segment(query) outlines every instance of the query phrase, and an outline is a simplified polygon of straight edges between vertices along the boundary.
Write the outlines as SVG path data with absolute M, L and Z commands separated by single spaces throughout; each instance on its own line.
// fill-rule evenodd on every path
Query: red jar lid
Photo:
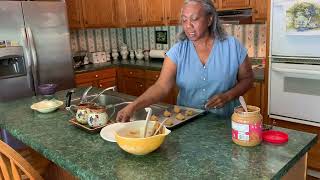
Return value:
M 284 143 L 288 141 L 288 134 L 285 133 L 280 131 L 270 130 L 268 131 L 264 131 L 262 135 L 264 141 L 265 141 L 276 144 L 280 144 Z

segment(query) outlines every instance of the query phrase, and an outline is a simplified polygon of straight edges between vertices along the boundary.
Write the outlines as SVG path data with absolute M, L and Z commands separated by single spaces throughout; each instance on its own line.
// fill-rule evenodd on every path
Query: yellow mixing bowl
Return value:
M 154 130 L 153 128 L 155 124 L 153 123 L 159 123 L 156 121 L 150 121 L 148 124 L 147 137 L 143 139 L 143 134 L 146 120 L 141 120 L 139 121 L 135 121 L 126 123 L 124 126 L 115 133 L 116 141 L 120 148 L 129 153 L 137 155 L 144 155 L 149 153 L 157 149 L 162 144 L 165 139 L 165 137 L 172 131 L 168 130 L 164 125 L 162 128 L 162 134 L 159 134 L 154 136 L 150 136 L 150 135 Z

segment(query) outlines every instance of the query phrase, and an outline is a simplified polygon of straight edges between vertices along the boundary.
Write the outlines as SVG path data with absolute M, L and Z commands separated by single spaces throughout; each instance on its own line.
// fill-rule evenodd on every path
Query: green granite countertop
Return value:
M 238 146 L 231 141 L 231 118 L 223 118 L 210 114 L 204 115 L 172 131 L 159 149 L 149 155 L 137 156 L 129 154 L 120 149 L 117 144 L 105 141 L 97 134 L 90 134 L 71 125 L 68 121 L 72 116 L 62 108 L 52 113 L 41 114 L 30 109 L 30 105 L 40 100 L 43 97 L 32 97 L 6 103 L 0 103 L 0 127 L 8 130 L 11 134 L 55 163 L 81 179 L 180 179 L 278 179 L 282 176 L 315 144 L 317 139 L 317 135 L 286 129 L 276 128 L 289 134 L 289 142 L 282 145 L 274 145 L 266 143 L 251 148 Z M 56 98 L 62 100 L 66 91 L 57 92 Z
M 130 61 L 126 63 L 116 63 L 116 64 L 108 62 L 109 63 L 92 64 L 86 65 L 79 68 L 75 69 L 75 72 L 76 74 L 81 73 L 93 71 L 98 70 L 115 67 L 127 67 L 149 70 L 160 71 L 162 67 L 163 60 L 157 60 L 155 61 L 151 61 L 147 62 L 143 61 L 140 62 L 136 61 L 133 63 L 130 62 Z M 260 68 L 253 68 L 254 76 L 256 81 L 263 81 L 264 79 L 264 68 L 258 67 Z

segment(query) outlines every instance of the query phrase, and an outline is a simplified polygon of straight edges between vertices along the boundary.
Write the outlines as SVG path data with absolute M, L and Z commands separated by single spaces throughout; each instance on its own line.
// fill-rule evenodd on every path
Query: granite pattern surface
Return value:
M 172 131 L 159 149 L 147 156 L 137 156 L 126 153 L 119 148 L 116 143 L 111 143 L 103 140 L 99 134 L 90 134 L 71 125 L 68 121 L 72 116 L 62 108 L 52 113 L 41 114 L 30 109 L 30 105 L 42 99 L 42 97 L 32 97 L 6 103 L 0 103 L 0 127 L 8 130 L 11 134 L 55 163 L 81 179 L 89 180 L 94 179 L 278 179 L 288 171 L 311 147 L 317 140 L 317 135 L 286 129 L 276 128 L 289 134 L 289 142 L 282 145 L 274 145 L 265 143 L 253 148 L 242 147 L 233 143 L 231 139 L 231 122 L 230 118 L 219 117 L 213 114 L 204 115 Z M 57 92 L 56 98 L 63 101 L 66 91 Z M 77 94 L 81 92 L 76 89 Z
M 76 74 L 81 73 L 93 71 L 98 70 L 115 67 L 124 67 L 141 69 L 148 70 L 160 71 L 162 67 L 163 62 L 160 60 L 156 60 L 158 61 L 151 61 L 147 62 L 143 61 L 141 63 L 137 63 L 137 61 L 136 61 L 133 63 L 128 62 L 126 63 L 116 63 L 116 64 L 109 62 L 108 63 L 92 64 L 86 65 L 79 68 L 75 69 L 75 72 Z M 255 80 L 258 81 L 263 81 L 264 79 L 264 68 L 255 68 L 253 69 Z

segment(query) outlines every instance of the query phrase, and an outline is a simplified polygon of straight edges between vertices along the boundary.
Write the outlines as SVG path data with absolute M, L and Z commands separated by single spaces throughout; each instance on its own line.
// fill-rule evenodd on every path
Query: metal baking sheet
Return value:
M 183 124 L 200 115 L 203 115 L 205 111 L 205 110 L 198 109 L 187 107 L 182 106 L 178 106 L 180 109 L 180 113 L 182 113 L 185 117 L 185 119 L 184 120 L 180 120 L 176 119 L 176 115 L 179 114 L 172 111 L 174 110 L 174 106 L 172 105 L 166 106 L 168 107 L 155 108 L 151 106 L 153 110 L 153 112 L 152 114 L 157 116 L 160 123 L 166 119 L 167 118 L 168 118 L 172 119 L 173 123 L 171 126 L 165 125 L 168 129 L 171 129 L 179 126 Z M 191 110 L 193 111 L 193 115 L 190 116 L 186 116 L 185 113 L 187 110 Z M 163 114 L 165 110 L 171 112 L 171 116 L 169 117 L 164 116 L 164 114 Z

